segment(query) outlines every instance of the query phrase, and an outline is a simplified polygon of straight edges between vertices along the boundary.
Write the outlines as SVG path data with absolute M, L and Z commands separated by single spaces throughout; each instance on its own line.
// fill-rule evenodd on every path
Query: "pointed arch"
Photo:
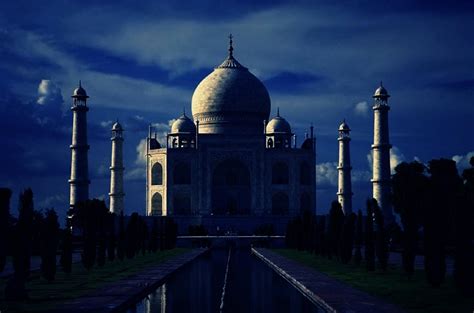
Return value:
M 163 183 L 163 170 L 162 165 L 158 162 L 152 166 L 151 177 L 151 185 L 162 185 Z

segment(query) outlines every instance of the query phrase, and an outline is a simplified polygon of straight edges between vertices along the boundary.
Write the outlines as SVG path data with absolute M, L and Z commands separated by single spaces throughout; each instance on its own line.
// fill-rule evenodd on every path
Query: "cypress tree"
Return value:
M 318 233 L 319 251 L 319 255 L 324 256 L 326 255 L 326 229 L 326 215 L 322 215 L 319 220 L 318 227 Z
M 339 254 L 342 263 L 345 264 L 349 263 L 349 262 L 352 257 L 353 243 L 355 227 L 356 215 L 352 213 L 345 217 L 345 219 L 342 231 Z
M 32 189 L 28 188 L 20 195 L 19 218 L 16 227 L 16 235 L 17 241 L 13 250 L 13 262 L 15 274 L 18 278 L 25 279 L 29 278 L 32 243 L 32 234 L 34 214 L 33 195 Z
M 474 271 L 473 267 L 474 261 L 474 181 L 474 156 L 470 160 L 471 167 L 463 171 L 462 176 L 464 183 L 461 198 L 455 210 L 455 217 L 454 221 L 455 237 L 454 272 L 453 274 L 456 286 L 462 293 L 473 296 L 474 292 Z
M 367 200 L 367 212 L 365 228 L 365 253 L 366 267 L 368 271 L 375 271 L 375 253 L 374 242 L 373 219 L 373 211 L 374 203 L 375 199 Z
M 451 224 L 450 224 L 462 185 L 462 181 L 457 172 L 456 163 L 452 160 L 444 159 L 434 160 L 429 162 L 430 182 L 430 196 L 431 194 L 430 209 L 424 215 L 424 228 L 425 268 L 427 281 L 434 287 L 438 287 L 445 281 L 446 267 L 446 255 L 445 248 Z M 446 232 L 439 231 L 446 228 Z
M 423 215 L 425 211 L 429 214 L 426 210 L 427 202 L 428 178 L 424 175 L 425 171 L 425 166 L 418 162 L 414 162 L 408 163 L 404 162 L 395 167 L 395 173 L 392 178 L 392 194 L 394 210 L 400 217 L 401 223 L 403 227 L 402 238 L 402 261 L 404 270 L 408 277 L 412 277 L 414 270 L 414 266 L 417 247 L 418 231 L 422 223 Z
M 6 188 L 0 188 L 0 273 L 2 272 L 5 266 L 6 262 L 7 251 L 8 251 L 9 232 L 10 224 L 9 226 L 10 210 L 10 199 L 12 193 L 10 189 Z
M 358 266 L 360 265 L 362 258 L 361 249 L 363 238 L 363 220 L 362 211 L 358 210 L 357 220 L 356 224 L 355 241 L 355 242 L 354 263 Z
M 28 297 L 25 287 L 25 282 L 29 275 L 30 266 L 33 220 L 34 211 L 33 202 L 33 194 L 32 190 L 28 188 L 21 193 L 19 199 L 19 216 L 18 221 L 12 229 L 12 245 L 11 243 L 14 273 L 6 283 L 5 292 L 5 299 L 15 301 L 27 299 Z
M 56 269 L 56 255 L 58 243 L 59 228 L 58 219 L 56 212 L 52 209 L 47 211 L 41 227 L 40 239 L 41 243 L 41 272 L 44 278 L 49 282 L 53 281 L 55 279 Z
M 341 205 L 338 201 L 332 201 L 329 217 L 329 227 L 328 232 L 329 236 L 328 257 L 330 260 L 334 254 L 336 258 L 340 257 L 338 253 L 342 232 L 344 221 L 344 214 Z
M 116 217 L 115 213 L 110 213 L 107 215 L 108 225 L 108 233 L 107 252 L 108 260 L 112 262 L 115 258 L 116 241 L 115 224 L 115 217 Z
M 72 236 L 70 224 L 70 219 L 66 217 L 66 226 L 63 232 L 62 250 L 61 254 L 60 263 L 64 273 L 71 273 L 72 267 Z
M 139 249 L 139 217 L 137 213 L 133 213 L 130 217 L 129 222 L 128 222 L 126 231 L 127 235 L 126 237 L 125 254 L 128 259 L 130 259 L 134 257 Z
M 153 253 L 157 252 L 158 248 L 158 238 L 159 234 L 158 227 L 158 221 L 156 217 L 153 217 L 153 222 L 152 231 L 150 232 L 149 247 L 150 252 L 154 252 Z
M 119 234 L 117 248 L 117 255 L 118 259 L 122 261 L 124 259 L 125 253 L 125 236 L 124 215 L 122 211 L 121 213 L 119 223 Z
M 384 272 L 387 268 L 388 258 L 388 242 L 384 222 L 384 218 L 382 213 L 377 203 L 374 203 L 374 214 L 376 225 L 376 254 L 379 266 Z

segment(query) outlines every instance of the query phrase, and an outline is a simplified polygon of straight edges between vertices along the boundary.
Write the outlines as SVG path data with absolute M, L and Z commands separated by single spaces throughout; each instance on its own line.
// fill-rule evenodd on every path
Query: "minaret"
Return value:
M 123 131 L 122 127 L 118 121 L 112 125 L 112 135 L 111 139 L 112 143 L 111 164 L 110 168 L 111 172 L 110 191 L 109 195 L 110 197 L 110 212 L 115 213 L 119 215 L 123 212 L 124 204 L 123 197 L 124 199 L 123 184 L 123 174 L 124 170 L 123 163 Z
M 352 167 L 350 161 L 350 129 L 348 125 L 345 121 L 340 125 L 338 130 L 339 134 L 338 136 L 339 148 L 339 160 L 337 170 L 338 168 L 338 190 L 337 194 L 338 198 L 338 201 L 341 205 L 345 215 L 348 215 L 352 213 L 352 200 L 351 171 Z
M 391 177 L 390 168 L 390 152 L 391 146 L 389 142 L 388 112 L 390 108 L 388 104 L 388 99 L 390 96 L 381 83 L 373 95 L 374 101 L 373 109 L 374 113 L 374 142 L 372 146 L 373 168 L 373 176 L 372 180 L 373 188 L 373 198 L 377 200 L 378 204 L 384 215 L 385 221 L 385 225 L 387 225 L 394 221 L 394 218 L 390 201 L 391 187 L 390 182 Z
M 70 188 L 70 207 L 73 208 L 78 202 L 87 200 L 89 197 L 89 187 L 90 181 L 88 177 L 88 153 L 89 147 L 87 139 L 87 121 L 86 114 L 89 110 L 87 106 L 87 94 L 79 81 L 79 86 L 73 92 L 72 97 L 73 101 L 71 109 L 73 113 L 72 145 L 70 145 L 71 153 L 71 175 L 69 180 Z

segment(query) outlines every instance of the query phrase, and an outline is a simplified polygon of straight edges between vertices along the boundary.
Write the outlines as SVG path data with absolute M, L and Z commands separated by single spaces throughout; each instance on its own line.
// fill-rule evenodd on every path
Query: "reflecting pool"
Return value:
M 324 312 L 260 260 L 251 254 L 250 248 L 231 249 L 214 249 L 198 258 L 175 273 L 162 285 L 127 311 L 143 313 L 154 312 L 227 312 L 270 312 L 274 313 L 283 312 Z

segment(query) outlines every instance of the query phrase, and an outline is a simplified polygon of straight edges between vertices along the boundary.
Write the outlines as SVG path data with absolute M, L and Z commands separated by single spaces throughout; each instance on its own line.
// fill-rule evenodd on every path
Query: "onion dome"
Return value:
M 123 129 L 120 123 L 118 121 L 114 123 L 112 127 L 112 131 L 122 131 Z
M 82 81 L 79 81 L 79 85 L 73 92 L 72 98 L 88 98 L 88 96 L 84 88 L 82 87 L 81 82 Z
M 201 81 L 195 90 L 192 99 L 192 112 L 194 120 L 199 120 L 200 124 L 200 133 L 235 133 L 239 134 L 252 132 L 257 133 L 261 132 L 261 122 L 268 119 L 270 111 L 270 98 L 267 90 L 261 81 L 235 59 L 233 55 L 232 36 L 230 36 L 229 51 L 228 57 L 206 77 Z
M 383 86 L 382 82 L 380 82 L 380 86 L 378 87 L 374 93 L 373 98 L 382 98 L 386 99 L 390 97 L 390 96 L 387 91 Z
M 279 111 L 279 109 L 277 109 L 277 115 L 267 124 L 266 129 L 266 133 L 269 134 L 280 133 L 291 134 L 291 128 L 289 123 L 284 118 L 280 116 Z
M 340 124 L 339 129 L 339 131 L 349 132 L 350 130 L 349 126 L 346 122 L 345 120 Z
M 195 133 L 196 129 L 195 125 L 191 119 L 183 112 L 183 116 L 182 114 L 178 119 L 174 121 L 171 127 L 171 133 L 169 134 L 188 133 Z

